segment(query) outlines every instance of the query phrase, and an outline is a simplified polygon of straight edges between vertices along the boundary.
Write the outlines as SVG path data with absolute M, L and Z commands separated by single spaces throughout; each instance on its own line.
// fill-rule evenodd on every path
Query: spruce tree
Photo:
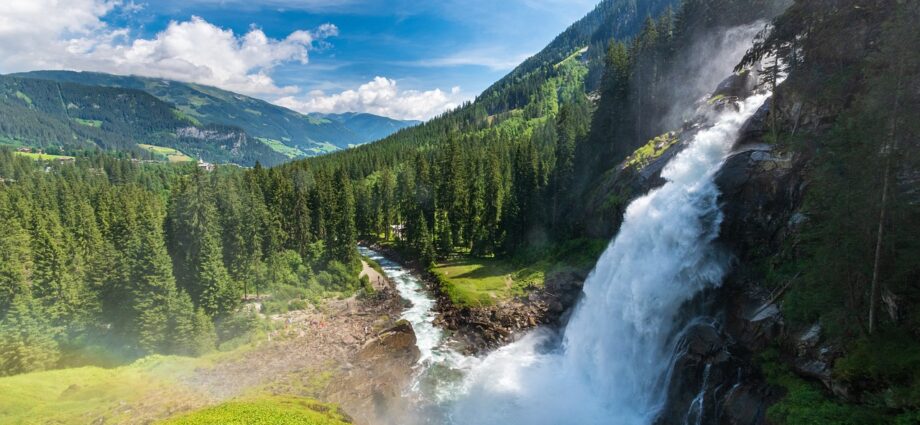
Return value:
M 48 369 L 54 366 L 60 358 L 58 344 L 54 337 L 57 333 L 48 319 L 48 315 L 39 303 L 30 299 L 25 295 L 19 295 L 13 301 L 10 309 L 0 321 L 0 375 L 10 375 Z

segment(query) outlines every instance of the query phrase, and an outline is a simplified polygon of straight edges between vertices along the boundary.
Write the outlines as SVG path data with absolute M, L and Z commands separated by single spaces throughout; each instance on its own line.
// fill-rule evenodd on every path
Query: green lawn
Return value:
M 454 304 L 460 306 L 478 307 L 493 305 L 497 302 L 507 300 L 519 295 L 523 295 L 528 287 L 542 287 L 544 282 L 544 276 L 549 267 L 547 263 L 542 262 L 524 267 L 514 265 L 504 261 L 494 259 L 466 258 L 459 260 L 439 264 L 431 270 L 441 282 L 442 288 Z
M 31 152 L 14 152 L 14 154 L 30 158 L 34 160 L 42 160 L 46 161 L 55 160 L 69 160 L 75 158 L 71 156 L 57 155 L 44 154 Z
M 160 425 L 204 425 L 208 424 L 239 425 L 341 425 L 350 423 L 349 419 L 333 405 L 326 404 L 305 398 L 287 397 L 267 397 L 250 400 L 234 401 L 161 422 Z
M 269 147 L 275 151 L 284 155 L 290 158 L 297 158 L 302 157 L 307 155 L 304 152 L 297 148 L 286 145 L 280 141 L 274 139 L 262 138 L 256 138 L 261 142 Z
M 138 144 L 138 146 L 150 152 L 157 154 L 166 156 L 170 163 L 195 161 L 194 159 L 184 154 L 177 149 L 144 144 Z
M 513 260 L 464 257 L 460 259 L 438 264 L 431 269 L 445 293 L 455 305 L 473 307 L 488 306 L 520 296 L 526 295 L 529 289 L 542 288 L 546 277 L 555 273 L 567 271 L 586 272 L 595 264 L 599 256 L 608 245 L 608 241 L 597 239 L 575 239 L 553 246 L 538 248 L 528 252 L 523 252 Z

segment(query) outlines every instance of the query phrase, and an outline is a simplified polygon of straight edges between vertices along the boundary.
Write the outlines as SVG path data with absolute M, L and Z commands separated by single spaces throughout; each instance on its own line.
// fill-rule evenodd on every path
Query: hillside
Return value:
M 416 122 L 405 122 L 368 114 L 343 115 L 343 119 L 327 119 L 318 115 L 305 115 L 256 99 L 212 87 L 189 83 L 133 76 L 120 76 L 100 73 L 61 71 L 37 71 L 15 74 L 8 77 L 131 90 L 145 92 L 175 109 L 177 116 L 196 126 L 214 126 L 239 128 L 252 141 L 251 154 L 245 155 L 254 159 L 241 160 L 230 157 L 230 161 L 250 165 L 257 159 L 266 164 L 276 164 L 290 158 L 318 155 L 362 144 L 382 138 Z M 225 155 L 216 155 L 205 152 L 205 159 L 212 161 L 228 160 Z
M 203 123 L 149 94 L 140 90 L 95 86 L 7 76 L 0 76 L 0 134 L 3 144 L 20 145 L 61 152 L 101 149 L 149 159 L 158 159 L 160 154 L 153 154 L 139 144 L 178 149 L 187 155 L 213 162 L 229 162 L 251 166 L 258 160 L 272 165 L 284 162 L 288 157 L 277 152 L 267 145 L 251 137 L 237 127 Z
M 402 121 L 366 113 L 343 113 L 339 114 L 310 114 L 310 116 L 338 123 L 355 133 L 361 136 L 365 142 L 369 142 L 379 140 L 387 137 L 405 128 L 417 125 L 423 123 L 420 121 Z

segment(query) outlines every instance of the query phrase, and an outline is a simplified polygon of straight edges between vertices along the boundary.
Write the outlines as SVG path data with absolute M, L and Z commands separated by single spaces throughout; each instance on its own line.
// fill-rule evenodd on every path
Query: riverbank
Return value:
M 0 393 L 14 395 L 0 398 L 0 423 L 45 423 L 76 424 L 99 423 L 146 424 L 227 403 L 256 401 L 261 405 L 287 397 L 336 403 L 355 424 L 378 424 L 378 406 L 401 407 L 401 391 L 410 381 L 418 356 L 413 329 L 398 320 L 405 306 L 395 291 L 385 289 L 370 297 L 326 300 L 322 305 L 269 317 L 269 331 L 257 341 L 230 352 L 216 353 L 199 358 L 152 356 L 129 365 L 111 369 L 88 367 L 27 374 L 0 379 Z M 367 400 L 374 400 L 375 406 L 368 406 Z
M 474 303 L 457 302 L 448 289 L 456 285 L 445 272 L 464 270 L 455 266 L 465 260 L 456 260 L 452 263 L 443 263 L 433 268 L 424 267 L 417 261 L 406 256 L 392 245 L 375 243 L 367 246 L 415 273 L 435 297 L 437 316 L 433 324 L 450 331 L 451 345 L 465 355 L 479 355 L 506 345 L 533 328 L 540 326 L 558 327 L 564 323 L 566 314 L 578 299 L 583 284 L 594 263 L 594 251 L 598 250 L 590 242 L 583 242 L 582 252 L 568 251 L 565 256 L 548 255 L 546 259 L 533 264 L 542 263 L 539 267 L 531 267 L 531 273 L 525 276 L 526 283 L 514 287 L 514 274 L 519 270 L 528 269 L 492 259 L 485 269 L 473 259 L 466 260 L 465 267 L 474 273 L 463 272 L 456 274 L 462 281 L 465 291 L 486 294 L 490 302 Z M 495 281 L 502 281 L 511 288 L 499 291 L 488 291 Z M 535 274 L 539 281 L 532 281 Z

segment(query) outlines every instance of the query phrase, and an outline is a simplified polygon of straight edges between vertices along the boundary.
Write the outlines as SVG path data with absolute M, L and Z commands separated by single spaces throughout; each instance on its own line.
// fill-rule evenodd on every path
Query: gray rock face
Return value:
M 752 366 L 743 349 L 716 323 L 699 322 L 691 325 L 685 329 L 678 342 L 672 371 L 667 384 L 667 403 L 655 425 L 676 424 L 702 424 L 753 425 L 764 424 L 767 406 L 774 396 L 772 391 L 763 381 Z
M 765 425 L 766 408 L 779 397 L 777 392 L 766 383 L 752 359 L 753 354 L 763 349 L 782 336 L 785 331 L 781 312 L 772 292 L 762 287 L 750 264 L 763 256 L 776 251 L 782 244 L 808 218 L 798 213 L 805 187 L 802 170 L 804 159 L 782 151 L 761 141 L 768 130 L 770 107 L 765 105 L 743 126 L 735 148 L 716 177 L 716 182 L 722 193 L 720 200 L 724 216 L 719 242 L 737 257 L 736 266 L 720 290 L 706 296 L 712 306 L 708 314 L 721 319 L 719 325 L 696 325 L 687 329 L 678 345 L 668 387 L 667 401 L 657 424 L 702 424 Z M 725 96 L 744 87 L 741 81 L 726 81 L 721 89 Z

